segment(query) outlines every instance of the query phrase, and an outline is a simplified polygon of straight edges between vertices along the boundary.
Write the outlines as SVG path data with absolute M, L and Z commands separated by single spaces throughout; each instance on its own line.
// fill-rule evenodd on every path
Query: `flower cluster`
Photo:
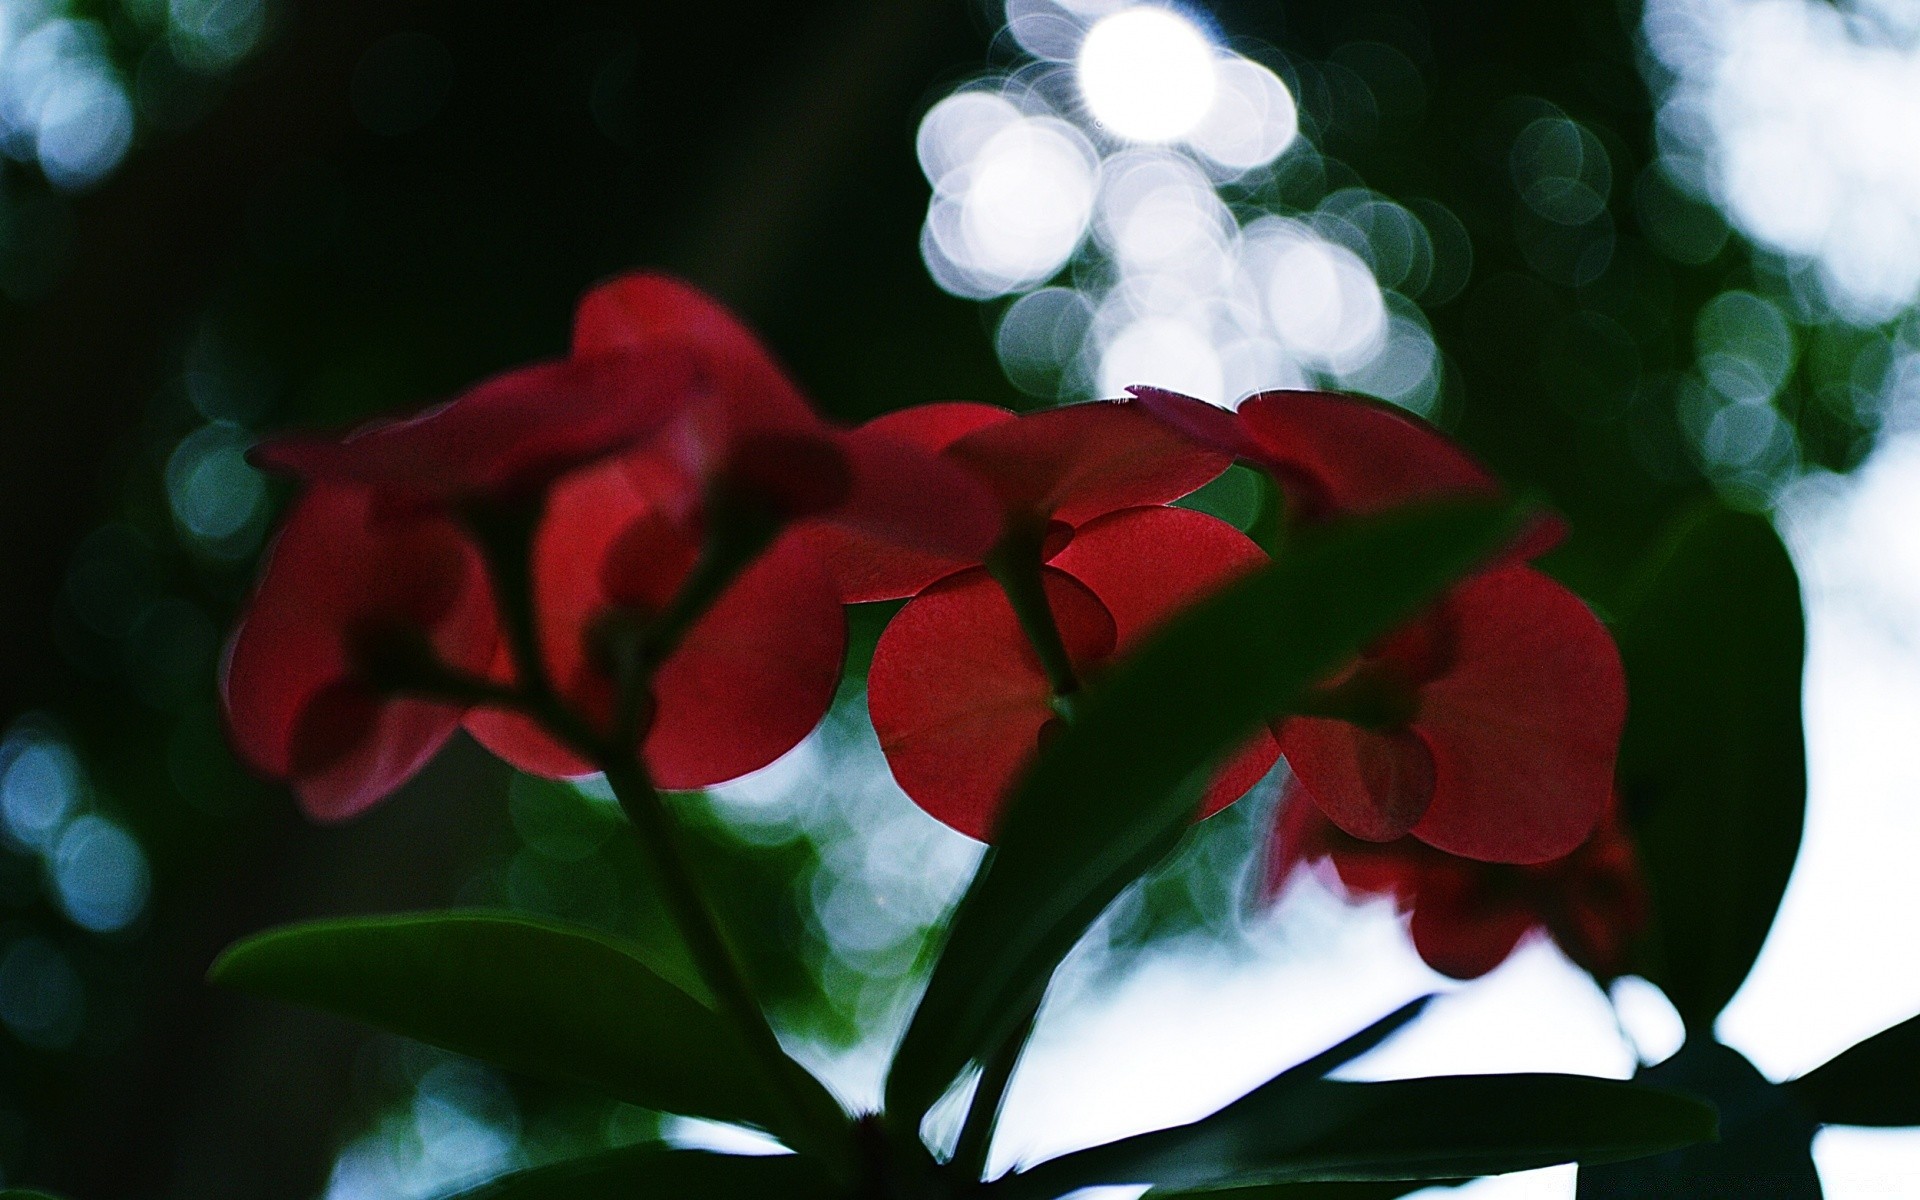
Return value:
M 1410 836 L 1384 843 L 1366 841 L 1342 832 L 1309 803 L 1286 805 L 1276 824 L 1269 865 L 1269 887 L 1276 892 L 1297 871 L 1328 863 L 1339 883 L 1351 895 L 1390 897 L 1408 918 L 1413 947 L 1430 968 L 1457 979 L 1475 979 L 1499 965 L 1530 935 L 1545 934 L 1576 964 L 1606 984 L 1629 971 L 1633 941 L 1649 921 L 1650 902 L 1632 843 L 1614 807 L 1586 842 L 1564 857 L 1541 864 L 1515 865 L 1474 861 L 1440 852 Z
M 1434 609 L 1374 646 L 1322 688 L 1309 713 L 1285 717 L 1275 730 L 1295 783 L 1338 827 L 1363 840 L 1388 841 L 1406 834 L 1454 855 L 1495 862 L 1542 862 L 1564 856 L 1586 839 L 1606 811 L 1627 704 L 1624 672 L 1611 635 L 1577 596 L 1525 563 L 1562 535 L 1557 521 L 1538 520 L 1488 569 L 1456 586 Z M 1398 409 L 1356 397 L 1286 390 L 1253 396 L 1231 413 L 1173 393 L 1138 387 L 1136 400 L 1171 426 L 1269 473 L 1287 495 L 1293 520 L 1309 524 L 1423 500 L 1498 493 L 1500 487 L 1489 473 L 1441 434 Z
M 704 787 L 762 767 L 796 744 L 824 715 L 840 676 L 846 633 L 838 594 L 818 557 L 801 543 L 808 526 L 842 526 L 943 554 L 980 554 L 999 534 L 993 497 L 970 474 L 908 445 L 873 436 L 856 440 L 821 420 L 753 335 L 709 297 L 666 277 L 636 274 L 597 288 L 579 306 L 570 357 L 507 373 L 413 419 L 381 423 L 338 439 L 288 438 L 259 447 L 256 460 L 303 483 L 229 649 L 222 686 L 236 747 L 255 768 L 292 785 L 315 818 L 351 817 L 403 784 L 462 725 L 518 767 L 550 775 L 583 774 L 637 745 L 654 780 L 670 788 Z
M 905 599 L 878 642 L 867 685 L 871 717 L 897 781 L 929 813 L 970 836 L 989 839 L 1011 783 L 1073 712 L 1078 692 L 1180 610 L 1265 563 L 1266 552 L 1229 523 L 1175 504 L 1239 460 L 1272 476 L 1295 523 L 1317 523 L 1428 499 L 1499 492 L 1496 480 L 1440 434 L 1401 412 L 1356 397 L 1303 392 L 1257 395 L 1234 413 L 1162 391 L 1026 414 L 965 402 L 909 408 L 848 431 L 823 421 L 751 333 L 711 299 L 669 278 L 636 274 L 597 288 L 580 305 L 570 356 L 496 377 L 436 410 L 335 438 L 287 438 L 259 448 L 257 459 L 302 483 L 229 651 L 223 687 L 236 745 L 259 771 L 290 783 L 317 818 L 349 817 L 400 786 L 461 726 L 516 767 L 556 777 L 588 773 L 635 754 L 660 787 L 700 788 L 759 769 L 799 742 L 825 713 L 843 672 L 846 604 Z M 1560 533 L 1542 520 L 1488 567 L 1338 673 L 1219 766 L 1200 815 L 1235 801 L 1285 755 L 1298 791 L 1346 834 L 1383 843 L 1406 835 L 1451 854 L 1513 864 L 1558 859 L 1586 840 L 1605 813 L 1626 699 L 1613 641 L 1579 599 L 1526 564 Z

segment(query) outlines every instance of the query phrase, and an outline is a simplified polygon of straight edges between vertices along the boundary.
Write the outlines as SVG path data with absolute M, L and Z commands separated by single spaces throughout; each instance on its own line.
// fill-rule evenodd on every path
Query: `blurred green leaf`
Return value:
M 0 1200 L 61 1200 L 49 1193 L 27 1189 L 6 1189 L 0 1191 Z
M 1691 1030 L 1706 1031 L 1748 974 L 1771 925 L 1798 851 L 1804 815 L 1805 763 L 1801 711 L 1804 627 L 1798 579 L 1785 549 L 1767 520 L 1713 505 L 1684 519 L 1624 605 L 1617 632 L 1628 674 L 1630 706 L 1618 777 L 1654 897 L 1654 927 L 1646 943 L 1642 972 L 1666 992 Z
M 1355 522 L 1298 541 L 1279 561 L 1183 614 L 1089 690 L 1076 720 L 1044 752 L 1011 797 L 993 851 L 951 919 L 941 957 L 894 1062 L 887 1088 L 888 1112 L 910 1118 L 923 1114 L 968 1063 L 988 1055 L 1038 1003 L 1056 966 L 1093 921 L 1125 887 L 1165 854 L 1189 823 L 1212 765 L 1370 641 L 1410 615 L 1513 536 L 1522 515 L 1514 505 L 1456 504 L 1406 511 Z
M 257 935 L 228 948 L 209 972 L 212 982 L 338 1014 L 505 1067 L 583 1085 L 650 1109 L 770 1126 L 775 1108 L 737 1038 L 715 1013 L 655 972 L 624 943 L 592 931 L 519 916 L 449 912 L 305 923 Z
M 772 1197 L 795 1200 L 822 1200 L 834 1194 L 828 1177 L 812 1162 L 794 1155 L 734 1156 L 640 1145 L 515 1173 L 453 1197 L 448 1200 L 681 1200 L 688 1197 L 711 1197 L 715 1200 L 765 1200 Z
M 1690 1093 L 1713 1103 L 1719 1114 L 1719 1140 L 1636 1161 L 1580 1168 L 1577 1190 L 1578 1200 L 1643 1200 L 1647 1197 L 1684 1197 L 1688 1200 L 1818 1200 L 1822 1193 L 1810 1146 L 1818 1125 L 1787 1090 L 1766 1080 L 1737 1051 L 1702 1037 L 1689 1042 L 1672 1057 L 1639 1073 L 1636 1079 Z
M 1920 1016 L 1900 1023 L 1856 1045 L 1803 1076 L 1784 1085 L 1820 1122 L 1875 1127 L 1900 1127 L 1920 1125 Z
M 1685 1095 L 1623 1081 L 1553 1073 L 1438 1077 L 1366 1083 L 1281 1077 L 1199 1121 L 1062 1156 L 1004 1181 L 1005 1200 L 1041 1200 L 1087 1186 L 1149 1183 L 1162 1188 L 1198 1188 L 1297 1181 L 1431 1178 L 1445 1180 L 1536 1168 L 1566 1162 L 1608 1162 L 1667 1151 L 1714 1136 L 1714 1109 Z

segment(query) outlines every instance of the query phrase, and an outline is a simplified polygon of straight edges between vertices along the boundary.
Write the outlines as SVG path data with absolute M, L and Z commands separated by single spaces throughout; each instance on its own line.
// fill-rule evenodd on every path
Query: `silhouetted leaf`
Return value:
M 1511 538 L 1521 515 L 1510 505 L 1443 505 L 1360 521 L 1297 542 L 1281 560 L 1186 612 L 1087 691 L 1078 717 L 1048 747 L 1014 792 L 999 828 L 995 848 L 951 919 L 940 960 L 894 1062 L 887 1088 L 888 1112 L 909 1117 L 923 1113 L 969 1062 L 989 1054 L 1037 1004 L 1055 967 L 1098 915 L 1128 884 L 1164 855 L 1190 821 L 1212 765 L 1369 642 L 1409 616 Z
M 1818 1121 L 1829 1123 L 1865 1126 L 1896 1127 L 1920 1125 L 1920 1016 L 1896 1025 L 1852 1047 L 1820 1067 L 1785 1085 Z
M 1399 1181 L 1324 1181 L 1276 1184 L 1191 1191 L 1154 1189 L 1147 1194 L 1148 1200 L 1173 1200 L 1177 1197 L 1211 1200 L 1394 1200 L 1428 1188 L 1456 1186 L 1468 1180 L 1405 1180 Z
M 228 949 L 209 972 L 213 982 L 335 1013 L 510 1068 L 583 1085 L 651 1109 L 776 1127 L 776 1111 L 755 1065 L 717 1014 L 656 973 L 625 944 L 591 931 L 515 916 L 475 913 L 433 913 L 308 923 L 259 934 Z
M 641 1145 L 515 1173 L 454 1197 L 449 1200 L 687 1200 L 710 1197 L 714 1200 L 823 1200 L 835 1194 L 830 1181 L 816 1164 L 794 1155 L 736 1156 Z
M 1737 1051 L 1703 1038 L 1687 1043 L 1678 1054 L 1636 1076 L 1641 1080 L 1686 1091 L 1712 1102 L 1719 1112 L 1719 1140 L 1636 1162 L 1580 1168 L 1577 1194 L 1580 1200 L 1817 1200 L 1822 1195 L 1810 1148 L 1817 1124 L 1786 1090 L 1765 1080 Z
M 1086 1186 L 1148 1183 L 1163 1188 L 1197 1188 L 1320 1180 L 1453 1179 L 1575 1162 L 1608 1162 L 1667 1151 L 1713 1136 L 1712 1107 L 1684 1095 L 1622 1081 L 1570 1075 L 1515 1074 L 1441 1077 L 1366 1083 L 1280 1077 L 1203 1120 L 1062 1156 L 1004 1181 L 1005 1200 L 1040 1200 Z
M 1797 575 L 1778 536 L 1764 519 L 1715 507 L 1699 511 L 1681 525 L 1635 593 L 1627 599 L 1617 631 L 1628 676 L 1630 707 L 1618 776 L 1628 815 L 1643 854 L 1654 903 L 1654 928 L 1646 943 L 1642 972 L 1666 992 L 1691 1030 L 1705 1032 L 1748 974 L 1771 925 L 1798 850 L 1804 814 L 1805 769 L 1801 711 L 1803 620 Z

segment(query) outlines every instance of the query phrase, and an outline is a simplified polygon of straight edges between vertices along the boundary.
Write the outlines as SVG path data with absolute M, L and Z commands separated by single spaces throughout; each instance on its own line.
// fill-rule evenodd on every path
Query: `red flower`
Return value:
M 1611 637 L 1578 597 L 1529 567 L 1502 567 L 1460 583 L 1425 617 L 1374 647 L 1322 692 L 1379 708 L 1374 729 L 1340 719 L 1296 715 L 1277 724 L 1281 747 L 1301 786 L 1330 818 L 1356 836 L 1384 841 L 1408 833 L 1449 853 L 1498 862 L 1535 862 L 1562 856 L 1585 839 L 1605 809 L 1625 715 L 1623 671 Z
M 1026 531 L 1056 543 L 1087 520 L 1124 508 L 1164 504 L 1190 493 L 1219 475 L 1231 461 L 1227 455 L 1198 447 L 1127 405 L 1098 402 L 1040 411 L 1023 416 L 992 406 L 967 402 L 924 405 L 888 414 L 854 430 L 848 440 L 857 446 L 885 447 L 889 456 L 905 446 L 932 453 L 983 481 L 1001 503 L 1008 529 Z M 848 604 L 913 596 L 933 582 L 984 562 L 986 546 L 968 554 L 934 553 L 908 545 L 886 543 L 852 530 L 820 530 L 810 539 L 828 562 Z
M 257 458 L 309 482 L 233 643 L 227 702 L 242 754 L 267 774 L 292 781 L 317 815 L 343 816 L 367 807 L 418 769 L 463 719 L 506 757 L 530 770 L 573 775 L 592 769 L 573 743 L 580 727 L 606 737 L 617 725 L 608 627 L 646 632 L 718 536 L 744 555 L 784 522 L 842 523 L 879 542 L 894 540 L 946 554 L 984 554 L 1002 529 L 1000 505 L 970 471 L 879 435 L 855 439 L 819 419 L 752 334 L 711 298 L 664 276 L 630 275 L 590 292 L 578 310 L 572 357 L 503 375 L 430 412 L 335 439 L 285 438 L 262 447 Z M 665 787 L 704 786 L 762 766 L 799 740 L 822 715 L 836 685 L 846 633 L 832 581 L 795 531 L 742 571 L 650 671 L 651 704 L 639 716 L 648 764 Z M 474 509 L 515 503 L 545 514 L 533 540 L 536 631 L 546 681 L 518 679 L 497 627 L 480 551 L 462 523 Z M 447 672 L 508 690 L 546 682 L 575 710 L 572 742 L 504 707 L 469 713 L 448 690 Z M 438 670 L 432 699 L 409 695 Z
M 832 581 L 814 554 L 795 538 L 785 538 L 743 571 L 652 673 L 642 754 L 656 783 L 673 789 L 705 787 L 765 766 L 800 741 L 825 714 L 839 680 L 846 640 L 844 616 Z M 570 477 L 555 488 L 534 546 L 534 587 L 542 665 L 554 689 L 599 738 L 612 734 L 619 692 L 605 637 L 617 622 L 638 633 L 666 610 L 700 558 L 704 538 L 698 508 L 687 514 L 682 495 L 647 492 L 639 464 L 625 459 Z M 583 775 L 599 769 L 541 725 L 519 713 L 486 707 L 468 715 L 466 726 L 485 746 L 522 769 L 549 776 Z M 496 672 L 511 681 L 512 667 L 503 653 Z
M 983 405 L 949 404 L 907 410 L 878 420 L 854 434 L 910 441 L 970 468 L 991 485 L 1008 512 L 1009 537 L 1032 539 L 1025 547 L 1041 559 L 1042 587 L 1077 679 L 1096 675 L 1172 613 L 1265 560 L 1257 546 L 1229 526 L 1206 515 L 1162 506 L 1204 484 L 1226 467 L 1226 456 L 1200 451 L 1126 405 L 1073 405 L 1020 417 Z M 987 838 L 1011 784 L 1061 719 L 1051 683 L 999 585 L 976 557 L 941 556 L 877 547 L 868 539 L 837 533 L 816 536 L 849 602 L 914 596 L 882 633 L 869 675 L 869 711 L 897 782 L 927 812 L 971 837 Z M 1263 733 L 1222 771 L 1204 801 L 1203 813 L 1226 806 L 1257 781 L 1278 755 L 1272 739 Z
M 296 502 L 268 554 L 262 578 L 228 649 L 221 687 L 234 745 L 243 759 L 266 776 L 292 784 L 309 815 L 327 821 L 352 816 L 391 792 L 425 764 L 459 725 L 462 709 L 457 703 L 393 695 L 382 674 L 403 674 L 432 661 L 476 677 L 487 669 L 497 640 L 494 609 L 479 554 L 457 526 L 444 516 L 385 512 L 367 489 L 320 485 L 310 489 Z
M 1283 801 L 1272 849 L 1269 886 L 1276 890 L 1296 868 L 1328 860 L 1342 886 L 1351 894 L 1389 896 L 1410 916 L 1410 931 L 1417 953 L 1433 969 L 1458 979 L 1473 979 L 1498 967 L 1529 934 L 1544 930 L 1571 960 L 1606 983 L 1628 971 L 1632 939 L 1645 927 L 1651 908 L 1633 846 L 1613 803 L 1593 835 L 1567 856 L 1541 864 L 1518 866 L 1474 861 L 1443 853 L 1409 837 L 1387 843 L 1364 841 L 1341 832 L 1312 805 Z
M 1625 712 L 1625 677 L 1611 636 L 1576 595 L 1520 563 L 1559 539 L 1560 524 L 1543 520 L 1491 569 L 1455 587 L 1427 616 L 1372 649 L 1320 691 L 1316 715 L 1287 718 L 1276 725 L 1282 749 L 1301 787 L 1336 824 L 1355 836 L 1383 841 L 1407 834 L 1456 855 L 1499 862 L 1538 862 L 1563 856 L 1584 840 L 1606 809 Z M 1188 436 L 1264 468 L 1281 484 L 1298 519 L 1313 522 L 1447 496 L 1500 494 L 1495 478 L 1443 435 L 1410 415 L 1369 399 L 1314 392 L 1273 392 L 1251 397 L 1235 413 L 1157 389 L 1137 388 L 1136 404 Z

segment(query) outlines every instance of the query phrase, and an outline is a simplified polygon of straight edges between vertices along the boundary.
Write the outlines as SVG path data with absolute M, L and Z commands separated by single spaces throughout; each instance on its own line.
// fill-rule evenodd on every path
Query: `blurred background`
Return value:
M 1808 831 L 1779 924 L 1719 1033 L 1778 1079 L 1920 1009 L 1910 882 L 1920 823 L 1920 61 L 1920 8 L 1910 0 L 1315 0 L 1173 4 L 1096 0 L 524 5 L 383 0 L 0 0 L 0 951 L 0 1181 L 60 1188 L 77 1198 L 424 1200 L 509 1168 L 648 1137 L 739 1138 L 525 1081 L 320 1017 L 210 991 L 201 975 L 223 944 L 275 921 L 452 904 L 505 905 L 647 936 L 659 926 L 651 889 L 604 793 L 525 779 L 460 743 L 396 799 L 346 827 L 310 827 L 282 792 L 247 779 L 224 750 L 213 683 L 221 645 L 284 492 L 241 457 L 263 430 L 348 423 L 445 398 L 487 373 L 562 350 L 573 302 L 591 282 L 638 264 L 679 271 L 740 308 L 829 412 L 848 421 L 940 398 L 1034 407 L 1152 381 L 1226 404 L 1263 387 L 1333 386 L 1376 394 L 1437 421 L 1574 522 L 1555 570 L 1601 597 L 1673 515 L 1705 495 L 1773 517 L 1792 547 L 1809 603 Z M 1069 963 L 1009 1102 L 1002 1163 L 1198 1115 L 1441 979 L 1420 966 L 1388 905 L 1352 906 L 1311 880 L 1264 897 L 1271 787 L 1203 825 Z M 685 802 L 736 918 L 770 931 L 751 966 L 799 1046 L 849 1097 L 871 1101 L 927 935 L 979 855 L 895 790 L 865 722 L 858 651 L 843 697 L 820 732 L 762 774 Z M 1368 1071 L 1568 1069 L 1620 1075 L 1677 1044 L 1678 1020 L 1651 986 L 1624 980 L 1610 1001 L 1543 940 L 1445 1000 Z M 1920 1192 L 1916 1134 L 1827 1129 L 1815 1152 L 1832 1197 Z M 1570 1197 L 1566 1171 L 1480 1183 L 1462 1195 Z M 1254 493 L 1230 475 L 1201 501 L 1229 519 L 1251 519 Z M 856 646 L 870 646 L 886 613 L 855 612 Z

